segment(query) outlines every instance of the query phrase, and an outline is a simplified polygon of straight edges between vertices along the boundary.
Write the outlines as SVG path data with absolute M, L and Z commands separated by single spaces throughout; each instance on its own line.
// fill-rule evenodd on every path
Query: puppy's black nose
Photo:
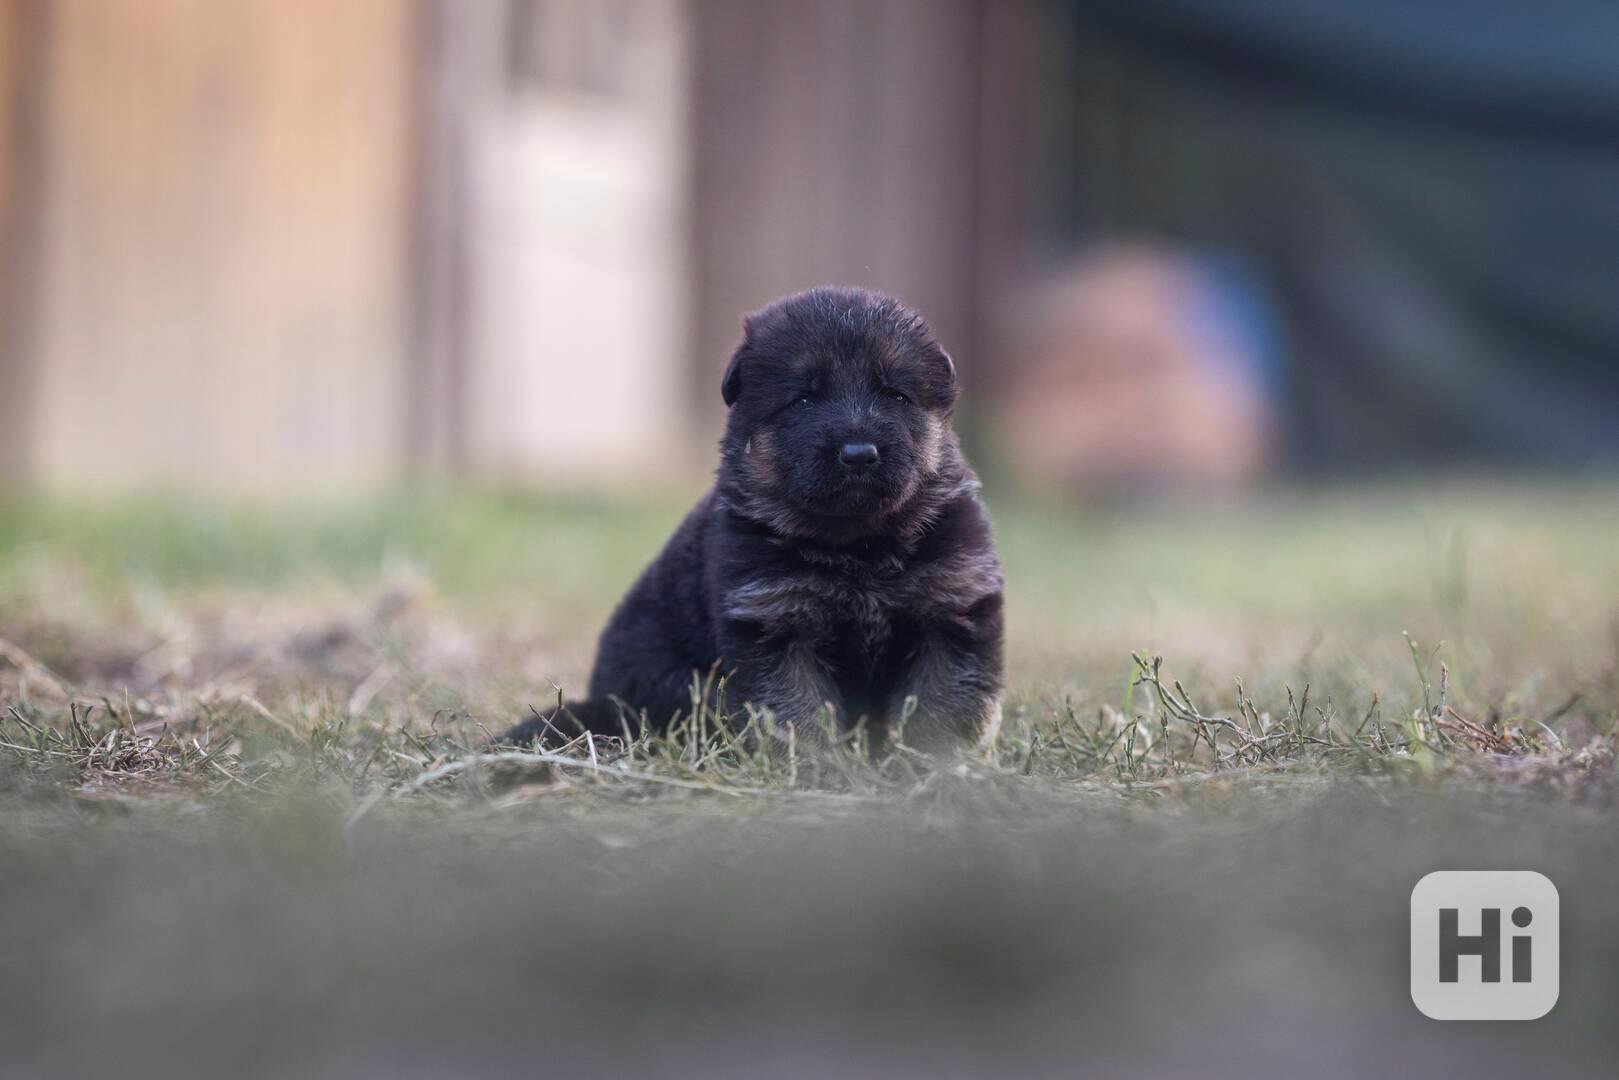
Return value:
M 846 466 L 853 468 L 863 468 L 873 466 L 879 462 L 879 453 L 875 445 L 868 443 L 850 443 L 842 446 L 839 456 L 840 461 Z

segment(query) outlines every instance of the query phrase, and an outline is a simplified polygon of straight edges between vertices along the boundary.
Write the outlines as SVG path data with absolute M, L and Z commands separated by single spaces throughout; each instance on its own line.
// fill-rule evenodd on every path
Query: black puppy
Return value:
M 750 317 L 721 384 L 729 415 L 715 487 L 701 499 L 620 604 L 602 635 L 586 702 L 572 703 L 553 717 L 532 716 L 504 735 L 512 743 L 575 734 L 581 727 L 606 736 L 625 731 L 620 705 L 643 712 L 657 730 L 690 705 L 693 672 L 729 671 L 728 703 L 766 709 L 801 738 L 817 739 L 832 726 L 844 731 L 862 718 L 881 734 L 906 715 L 905 742 L 937 748 L 994 735 L 1000 720 L 1003 620 L 1002 576 L 974 476 L 949 425 L 958 390 L 953 364 L 919 315 L 890 298 L 859 289 L 824 287 L 782 299 Z

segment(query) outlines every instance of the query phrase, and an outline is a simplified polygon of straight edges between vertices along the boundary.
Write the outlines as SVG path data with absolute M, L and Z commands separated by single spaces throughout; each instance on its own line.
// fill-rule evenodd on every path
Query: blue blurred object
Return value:
M 1216 343 L 1220 347 L 1198 351 L 1195 355 L 1209 364 L 1240 365 L 1241 370 L 1235 373 L 1245 382 L 1258 388 L 1272 409 L 1284 403 L 1288 393 L 1286 365 L 1275 302 L 1260 278 L 1244 258 L 1224 252 L 1205 252 L 1190 262 L 1198 284 L 1186 315 L 1196 337 Z

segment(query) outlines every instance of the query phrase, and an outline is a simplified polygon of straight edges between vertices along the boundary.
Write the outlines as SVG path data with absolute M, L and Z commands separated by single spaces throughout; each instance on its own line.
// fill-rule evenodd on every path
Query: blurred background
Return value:
M 0 601 L 0 1076 L 358 1077 L 633 1075 L 1356 1077 L 1418 1075 L 1613 1077 L 1618 1050 L 1619 559 L 1619 3 L 1595 0 L 0 0 L 0 490 Z M 995 765 L 786 778 L 689 743 L 504 777 L 479 760 L 484 734 L 584 686 L 596 629 L 711 472 L 723 418 L 719 377 L 749 309 L 823 281 L 895 292 L 930 317 L 968 386 L 958 425 L 985 481 L 1007 580 L 1008 719 Z M 1422 873 L 1461 866 L 1543 870 L 1563 890 L 1563 1000 L 1535 1025 L 1439 1025 L 1407 1004 L 1407 897 Z M 1205 713 L 1264 732 L 1245 757 L 1171 713 L 1140 681 L 1136 649 Z
M 1280 472 L 1351 473 L 1446 463 L 1580 471 L 1619 453 L 1619 8 L 1599 3 L 1486 5 L 1260 0 L 415 0 L 94 0 L 0 0 L 0 476 L 47 491 L 186 486 L 253 491 L 389 482 L 420 474 L 562 486 L 638 485 L 706 472 L 722 417 L 717 380 L 746 310 L 820 281 L 853 282 L 896 293 L 929 315 L 969 383 L 963 425 L 986 471 L 1038 489 L 1072 493 L 1235 489 Z

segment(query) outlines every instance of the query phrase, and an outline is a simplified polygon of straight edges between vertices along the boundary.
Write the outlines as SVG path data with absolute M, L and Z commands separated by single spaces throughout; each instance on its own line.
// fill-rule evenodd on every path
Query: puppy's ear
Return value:
M 730 360 L 722 379 L 721 391 L 724 403 L 728 408 L 735 403 L 740 392 L 740 363 L 745 347 L 739 347 L 735 352 Z
M 735 403 L 741 391 L 740 363 L 744 354 L 753 340 L 756 328 L 764 312 L 760 311 L 748 315 L 743 318 L 743 340 L 732 355 L 723 377 L 721 387 L 724 404 L 729 407 Z
M 938 348 L 937 353 L 931 364 L 932 370 L 929 376 L 929 381 L 937 390 L 938 398 L 947 412 L 953 410 L 959 391 L 957 373 L 952 357 L 942 348 Z

